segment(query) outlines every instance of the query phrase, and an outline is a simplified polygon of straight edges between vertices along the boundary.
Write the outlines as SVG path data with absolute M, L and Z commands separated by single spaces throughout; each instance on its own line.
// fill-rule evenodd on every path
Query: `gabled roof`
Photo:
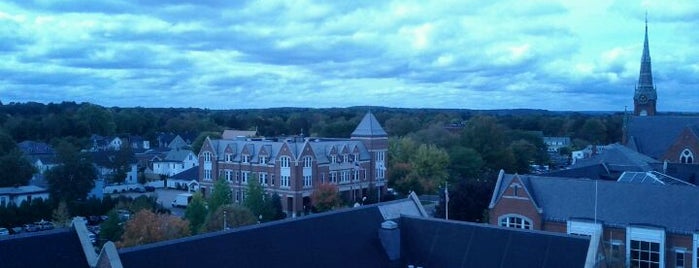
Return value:
M 608 169 L 618 171 L 651 171 L 652 167 L 651 164 L 659 163 L 659 161 L 637 152 L 619 144 L 611 144 L 597 154 L 589 158 L 581 159 L 577 160 L 575 164 L 569 168 L 573 168 L 591 165 L 604 164 Z
M 670 147 L 677 137 L 685 127 L 699 124 L 699 117 L 695 116 L 630 116 L 627 125 L 627 146 L 641 153 L 656 159 L 660 159 L 665 152 Z
M 597 219 L 607 225 L 623 227 L 635 224 L 658 226 L 675 233 L 691 233 L 699 229 L 699 197 L 699 188 L 681 185 L 665 185 L 630 183 L 621 183 L 614 181 L 610 181 L 524 175 L 516 175 L 524 181 L 535 199 L 542 209 L 542 218 L 549 221 L 563 222 L 573 218 L 594 219 L 596 210 Z M 508 185 L 515 175 L 505 175 L 499 178 L 498 185 Z M 494 192 L 494 197 L 500 198 L 504 190 L 496 188 Z M 595 209 L 595 199 L 597 203 L 597 209 Z
M 89 267 L 80 242 L 75 230 L 66 228 L 34 233 L 26 233 L 13 235 L 6 238 L 0 238 L 0 266 L 5 268 L 36 267 L 64 267 L 68 268 L 77 267 Z
M 55 152 L 52 147 L 48 144 L 41 142 L 39 142 L 27 140 L 28 141 L 24 141 L 17 144 L 19 149 L 25 154 L 23 155 L 29 156 L 39 154 L 51 154 L 51 155 L 55 154 Z
M 192 180 L 199 181 L 199 176 L 198 167 L 194 166 L 196 167 L 193 167 L 171 176 L 171 179 L 176 180 L 181 180 L 190 181 Z
M 387 134 L 373 114 L 371 112 L 367 112 L 354 131 L 352 132 L 351 137 L 387 137 Z
M 182 162 L 186 160 L 189 155 L 194 155 L 194 154 L 191 150 L 181 149 L 174 149 L 170 151 L 169 151 L 164 159 L 164 161 L 178 162 Z

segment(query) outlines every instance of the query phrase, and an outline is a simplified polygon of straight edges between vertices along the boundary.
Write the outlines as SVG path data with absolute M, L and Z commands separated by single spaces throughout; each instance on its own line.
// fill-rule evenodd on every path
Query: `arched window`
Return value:
M 693 163 L 693 155 L 692 151 L 688 149 L 685 149 L 681 152 L 680 157 L 680 163 L 691 164 Z
M 526 217 L 520 215 L 514 214 L 508 214 L 500 217 L 499 218 L 499 225 L 505 227 L 517 228 L 522 229 L 532 229 L 532 221 Z

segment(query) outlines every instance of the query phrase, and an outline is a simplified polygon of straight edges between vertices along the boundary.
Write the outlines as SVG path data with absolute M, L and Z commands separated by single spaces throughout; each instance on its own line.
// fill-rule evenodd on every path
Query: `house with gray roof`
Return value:
M 490 212 L 490 224 L 521 229 L 540 230 L 583 235 L 599 240 L 604 248 L 604 262 L 609 266 L 644 267 L 696 267 L 699 246 L 699 188 L 685 183 L 655 183 L 641 179 L 627 179 L 620 181 L 593 180 L 584 178 L 568 178 L 510 174 L 500 172 L 489 206 Z
M 190 150 L 186 149 L 173 149 L 167 152 L 164 157 L 160 156 L 154 156 L 152 160 L 151 159 L 153 173 L 158 174 L 169 176 L 172 176 L 197 166 L 199 162 L 196 155 Z
M 206 196 L 216 179 L 225 179 L 231 186 L 235 202 L 243 202 L 248 181 L 255 177 L 268 193 L 278 193 L 282 198 L 282 205 L 288 216 L 292 217 L 309 211 L 312 206 L 310 196 L 316 186 L 326 183 L 337 185 L 342 196 L 351 202 L 366 196 L 372 187 L 378 190 L 377 199 L 386 189 L 386 179 L 385 175 L 387 159 L 388 135 L 371 112 L 364 116 L 349 139 L 341 138 L 290 137 L 280 138 L 253 138 L 237 137 L 233 139 L 206 139 L 198 155 L 201 190 Z

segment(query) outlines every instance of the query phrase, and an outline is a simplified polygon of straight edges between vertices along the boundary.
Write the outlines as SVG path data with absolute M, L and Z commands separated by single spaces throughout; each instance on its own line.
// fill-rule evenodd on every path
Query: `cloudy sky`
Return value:
M 625 106 L 632 108 L 632 95 L 637 82 L 643 42 L 645 10 L 648 11 L 650 49 L 659 102 L 658 111 L 699 111 L 699 15 L 697 0 L 627 0 L 550 1 L 492 0 L 397 1 L 213 0 L 111 0 L 95 1 L 73 0 L 7 0 L 0 3 L 0 97 L 2 103 L 35 101 L 44 103 L 66 101 L 89 102 L 105 106 L 140 107 L 192 107 L 218 109 L 285 107 L 345 107 L 362 105 L 425 108 L 588 110 L 623 111 Z

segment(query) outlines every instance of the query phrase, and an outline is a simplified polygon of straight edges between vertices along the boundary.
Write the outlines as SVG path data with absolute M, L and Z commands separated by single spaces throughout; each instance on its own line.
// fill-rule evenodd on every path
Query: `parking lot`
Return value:
M 157 198 L 157 202 L 161 204 L 165 208 L 170 209 L 173 215 L 183 217 L 185 208 L 173 208 L 171 205 L 177 194 L 186 193 L 186 191 L 172 189 L 160 188 L 156 188 L 154 192 L 136 193 L 131 192 L 127 193 L 117 194 L 135 198 L 142 195 L 155 195 Z

